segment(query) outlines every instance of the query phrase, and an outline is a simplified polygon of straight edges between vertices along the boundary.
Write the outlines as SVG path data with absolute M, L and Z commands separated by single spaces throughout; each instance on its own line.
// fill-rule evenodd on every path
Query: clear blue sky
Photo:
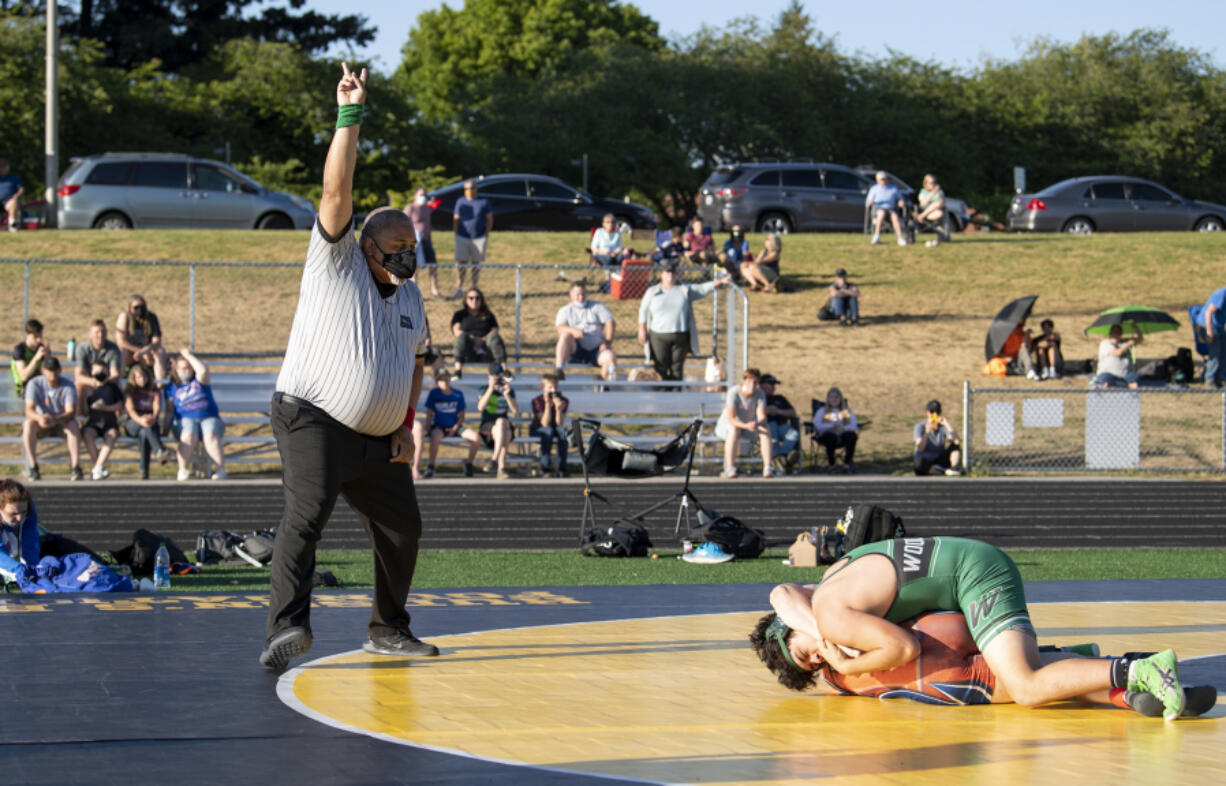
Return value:
M 841 51 L 883 57 L 889 48 L 925 60 L 930 59 L 959 68 L 972 68 L 984 58 L 1016 59 L 1026 44 L 1041 35 L 1069 43 L 1085 33 L 1128 32 L 1139 27 L 1167 27 L 1176 44 L 1206 52 L 1218 66 L 1226 66 L 1226 49 L 1223 32 L 1226 27 L 1226 0 L 1026 0 L 1019 2 L 965 2 L 957 0 L 925 4 L 916 0 L 879 0 L 870 4 L 809 0 L 802 3 L 818 30 L 835 38 Z M 361 54 L 378 60 L 382 71 L 391 71 L 400 61 L 399 51 L 420 12 L 444 5 L 437 0 L 376 0 L 359 4 L 348 0 L 307 0 L 307 7 L 326 13 L 361 13 L 380 29 L 375 43 Z M 640 0 L 634 4 L 659 23 L 662 34 L 690 34 L 705 23 L 718 28 L 737 16 L 756 15 L 764 22 L 772 21 L 788 4 L 787 0 L 704 0 L 696 4 L 675 0 Z M 449 0 L 450 7 L 461 8 L 464 0 Z M 926 14 L 917 10 L 924 6 L 934 9 Z M 865 10 L 872 8 L 871 20 Z

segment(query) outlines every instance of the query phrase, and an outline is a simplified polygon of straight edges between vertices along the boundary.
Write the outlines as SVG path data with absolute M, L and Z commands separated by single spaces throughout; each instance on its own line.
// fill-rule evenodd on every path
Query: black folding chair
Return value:
M 651 449 L 643 449 L 602 433 L 600 421 L 576 417 L 573 422 L 572 435 L 580 455 L 584 478 L 584 506 L 579 533 L 581 542 L 588 531 L 597 527 L 593 498 L 610 505 L 609 499 L 591 488 L 591 476 L 595 474 L 626 478 L 645 478 L 672 472 L 684 466 L 685 472 L 682 488 L 665 499 L 649 507 L 619 518 L 645 524 L 645 516 L 676 502 L 678 509 L 674 527 L 674 537 L 678 535 L 684 517 L 687 534 L 693 526 L 691 518 L 701 506 L 689 487 L 695 450 L 703 421 L 697 418 L 669 442 Z M 591 429 L 589 439 L 584 440 L 584 427 Z

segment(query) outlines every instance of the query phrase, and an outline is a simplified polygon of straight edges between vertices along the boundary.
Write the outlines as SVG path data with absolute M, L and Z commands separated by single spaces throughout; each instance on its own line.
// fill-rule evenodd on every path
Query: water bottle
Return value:
M 164 542 L 160 544 L 155 556 L 154 579 L 154 586 L 156 590 L 167 590 L 171 588 L 170 579 L 170 561 L 169 554 Z
M 76 345 L 75 337 L 69 339 L 66 346 L 66 359 L 69 363 L 74 362 Z M 86 371 L 88 374 L 88 369 Z

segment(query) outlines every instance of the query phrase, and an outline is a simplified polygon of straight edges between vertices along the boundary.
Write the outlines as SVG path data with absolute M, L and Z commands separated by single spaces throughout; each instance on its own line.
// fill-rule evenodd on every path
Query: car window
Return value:
M 526 197 L 524 182 L 519 180 L 510 180 L 478 185 L 478 196 L 497 196 Z
M 862 191 L 867 193 L 868 185 L 861 179 L 850 173 L 834 170 L 826 170 L 824 173 L 825 184 L 826 188 Z
M 113 162 L 99 164 L 92 169 L 86 178 L 85 183 L 96 185 L 125 185 L 128 181 L 128 176 L 132 165 L 127 162 Z
M 707 186 L 722 186 L 735 181 L 741 176 L 742 170 L 739 168 L 717 169 L 711 174 L 707 181 Z
M 572 200 L 577 197 L 577 192 L 571 189 L 552 182 L 544 181 L 529 181 L 530 192 L 533 197 L 544 199 Z
M 749 181 L 749 185 L 754 186 L 778 187 L 780 174 L 779 170 L 767 170 L 757 175 Z
M 171 188 L 187 188 L 187 166 L 180 162 L 140 162 L 135 165 L 135 170 L 132 180 L 132 185 Z
M 1130 184 L 1131 197 L 1135 200 L 1157 202 L 1167 202 L 1171 200 L 1170 194 L 1163 190 L 1155 186 L 1141 183 Z
M 217 191 L 237 193 L 241 190 L 237 181 L 214 167 L 192 164 L 193 176 L 193 187 L 200 190 Z
M 1112 183 L 1097 183 L 1092 188 L 1093 194 L 1093 198 L 1098 200 L 1109 199 L 1116 199 L 1121 200 L 1125 199 L 1124 188 L 1123 183 L 1116 182 Z
M 821 188 L 821 175 L 820 170 L 814 169 L 789 169 L 781 171 L 781 183 L 783 187 L 816 188 Z

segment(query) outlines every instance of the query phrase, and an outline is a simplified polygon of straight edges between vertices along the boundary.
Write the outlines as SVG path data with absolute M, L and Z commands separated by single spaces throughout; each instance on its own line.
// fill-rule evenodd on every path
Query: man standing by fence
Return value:
M 325 164 L 322 195 L 302 277 L 300 297 L 269 417 L 282 459 L 285 508 L 278 528 L 271 565 L 267 639 L 259 661 L 278 672 L 311 647 L 309 612 L 316 547 L 338 496 L 342 494 L 360 518 L 374 545 L 374 600 L 365 651 L 397 656 L 438 655 L 437 648 L 414 637 L 405 606 L 415 567 L 422 525 L 411 475 L 413 406 L 420 395 L 427 322 L 420 290 L 409 280 L 416 270 L 415 231 L 409 216 L 390 207 L 370 213 L 359 241 L 352 231 L 352 189 L 357 143 L 366 97 L 366 70 L 356 75 L 343 63 L 344 74 L 337 87 L 338 119 Z
M 1207 356 L 1204 379 L 1206 386 L 1217 388 L 1222 387 L 1224 367 L 1226 360 L 1226 286 L 1212 293 L 1206 302 L 1203 312 L 1203 319 L 1209 351 Z

